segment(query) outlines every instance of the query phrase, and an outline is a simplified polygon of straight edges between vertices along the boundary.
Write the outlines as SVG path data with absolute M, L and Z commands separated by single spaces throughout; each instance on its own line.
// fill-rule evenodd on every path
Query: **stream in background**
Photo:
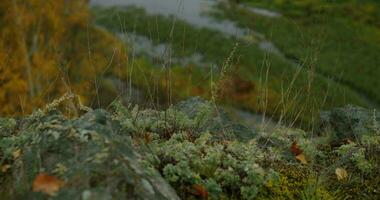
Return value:
M 216 30 L 226 35 L 240 39 L 249 45 L 256 45 L 262 50 L 267 53 L 275 54 L 293 65 L 296 70 L 308 70 L 301 61 L 291 56 L 287 56 L 262 34 L 258 32 L 237 26 L 233 21 L 227 20 L 215 19 L 211 14 L 216 11 L 216 6 L 221 2 L 226 2 L 226 0 L 91 0 L 91 5 L 104 6 L 111 6 L 124 7 L 133 6 L 145 9 L 148 14 L 154 15 L 173 16 L 177 19 L 183 20 L 192 25 L 199 27 Z M 369 105 L 373 107 L 379 107 L 368 95 L 363 92 L 327 75 L 316 71 L 312 71 L 324 79 L 328 82 L 348 87 L 353 90 Z M 279 13 L 261 8 L 250 7 L 240 4 L 239 7 L 258 15 L 269 18 L 276 18 L 283 16 Z M 175 59 L 170 58 L 173 63 L 186 64 L 193 63 L 201 66 L 209 63 L 202 63 L 202 55 L 195 54 L 192 57 Z M 150 45 L 149 38 L 144 38 L 144 42 L 135 42 L 129 38 L 129 42 L 135 45 L 135 49 L 144 49 L 159 48 L 166 44 L 156 47 L 151 43 Z M 165 57 L 165 54 L 170 54 L 170 47 L 162 52 L 154 50 L 162 55 L 155 53 L 155 57 Z
M 215 19 L 212 13 L 216 11 L 219 1 L 213 0 L 91 0 L 91 6 L 118 7 L 135 7 L 142 8 L 150 15 L 157 15 L 170 16 L 176 19 L 182 20 L 194 26 L 218 31 L 230 37 L 236 38 L 249 44 L 256 45 L 265 52 L 272 53 L 284 58 L 286 58 L 275 45 L 271 41 L 267 40 L 263 34 L 247 29 L 239 27 L 235 22 L 228 20 Z M 172 64 L 180 64 L 185 66 L 190 64 L 194 64 L 198 66 L 209 66 L 213 63 L 204 63 L 201 54 L 196 53 L 188 57 L 183 57 L 179 58 L 173 57 L 168 58 L 171 54 L 171 49 L 170 44 L 155 44 L 147 37 L 128 32 L 118 34 L 119 38 L 127 42 L 131 47 L 130 49 L 133 54 L 142 55 L 154 60 L 163 59 L 170 59 Z M 262 115 L 248 112 L 237 108 L 234 108 L 229 110 L 233 116 L 252 128 L 257 128 L 257 124 L 267 124 L 274 126 L 273 122 Z M 271 18 L 281 17 L 281 14 L 260 8 L 248 8 L 249 11 L 259 15 Z
M 267 40 L 263 34 L 251 30 L 238 27 L 233 21 L 216 19 L 210 14 L 214 12 L 219 1 L 213 0 L 91 0 L 91 4 L 94 6 L 113 6 L 124 7 L 133 6 L 145 9 L 148 14 L 154 15 L 173 16 L 177 19 L 185 21 L 188 23 L 197 27 L 205 28 L 215 30 L 230 36 L 245 40 L 249 43 L 253 42 L 258 44 L 259 48 L 265 51 L 281 55 L 281 53 L 273 43 Z M 263 9 L 255 8 L 250 8 L 250 11 L 263 16 L 272 17 L 278 17 L 282 15 L 277 13 Z

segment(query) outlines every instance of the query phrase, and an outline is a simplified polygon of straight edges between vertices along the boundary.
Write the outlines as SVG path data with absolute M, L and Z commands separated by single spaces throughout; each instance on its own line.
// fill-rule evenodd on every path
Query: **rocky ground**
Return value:
M 380 145 L 379 114 L 359 107 L 350 106 L 323 113 L 321 127 L 319 131 L 309 132 L 283 127 L 258 128 L 254 130 L 232 123 L 221 109 L 215 109 L 214 104 L 198 98 L 192 98 L 164 111 L 150 110 L 142 110 L 135 106 L 126 107 L 117 102 L 113 104 L 109 111 L 85 109 L 79 106 L 74 112 L 68 112 L 68 108 L 73 109 L 68 98 L 59 100 L 29 116 L 18 118 L 1 118 L 0 123 L 0 199 L 7 199 L 376 199 L 380 197 L 379 184 Z

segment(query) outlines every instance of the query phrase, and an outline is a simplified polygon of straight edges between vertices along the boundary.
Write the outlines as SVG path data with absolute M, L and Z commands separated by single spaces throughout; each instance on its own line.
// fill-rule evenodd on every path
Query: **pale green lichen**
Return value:
M 374 199 L 380 196 L 377 186 L 380 184 L 379 135 L 375 129 L 367 128 L 367 133 L 358 135 L 357 140 L 353 141 L 326 136 L 331 130 L 320 130 L 320 136 L 311 136 L 305 131 L 282 127 L 250 131 L 240 126 L 235 126 L 220 110 L 216 111 L 213 105 L 197 98 L 162 111 L 148 109 L 143 111 L 138 107 L 125 107 L 118 103 L 112 105 L 112 115 L 103 110 L 92 111 L 78 118 L 70 119 L 51 108 L 49 112 L 16 120 L 12 119 L 0 120 L 0 130 L 5 131 L 0 140 L 0 166 L 7 165 L 1 173 L 0 180 L 5 187 L 0 188 L 0 199 L 32 197 L 36 199 L 43 199 L 47 197 L 30 190 L 34 176 L 41 172 L 50 173 L 70 183 L 56 195 L 61 199 L 74 199 L 81 197 L 85 199 L 121 199 L 137 197 L 160 199 L 176 199 L 177 195 L 184 199 L 205 198 L 194 187 L 205 190 L 209 199 L 341 199 L 350 198 L 359 199 L 363 196 Z M 307 163 L 303 164 L 297 161 L 290 148 L 295 140 L 305 156 Z M 338 180 L 334 172 L 337 167 L 346 168 L 350 178 L 343 180 Z

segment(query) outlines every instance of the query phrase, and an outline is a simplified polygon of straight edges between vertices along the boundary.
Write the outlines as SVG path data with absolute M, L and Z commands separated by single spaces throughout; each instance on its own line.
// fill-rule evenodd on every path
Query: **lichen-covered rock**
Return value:
M 0 166 L 10 166 L 1 171 L 1 180 L 0 199 L 47 199 L 48 195 L 32 191 L 32 182 L 39 173 L 47 173 L 64 181 L 64 186 L 51 199 L 136 199 L 179 199 L 175 192 L 156 170 L 144 171 L 140 163 L 141 157 L 132 147 L 130 135 L 121 131 L 119 123 L 115 122 L 105 110 L 94 110 L 77 119 L 68 119 L 57 112 L 52 112 L 39 118 L 25 118 L 20 121 L 19 131 L 11 136 L 2 136 L 0 143 Z
M 377 113 L 358 108 L 350 107 L 333 110 L 325 115 L 325 124 L 335 131 L 340 138 L 356 137 L 358 139 L 339 142 L 329 136 L 330 130 L 322 129 L 320 134 L 312 135 L 302 130 L 279 126 L 254 132 L 249 129 L 231 122 L 223 111 L 216 108 L 214 104 L 198 98 L 193 98 L 164 110 L 141 109 L 137 106 L 126 107 L 117 101 L 110 106 L 110 111 L 85 109 L 86 113 L 72 118 L 62 114 L 58 110 L 63 108 L 64 97 L 55 101 L 44 109 L 36 111 L 34 114 L 17 119 L 0 118 L 0 199 L 154 199 L 327 199 L 379 199 L 380 195 L 378 188 L 380 181 L 380 136 Z M 346 170 L 349 178 L 342 180 L 334 172 L 337 168 Z M 48 184 L 56 184 L 51 187 L 46 189 Z M 41 180 L 49 181 L 41 185 Z
M 331 128 L 335 132 L 337 139 L 357 139 L 364 135 L 369 134 L 373 132 L 380 132 L 380 126 L 379 122 L 380 117 L 380 113 L 377 113 L 376 110 L 370 110 L 360 107 L 350 105 L 345 107 L 333 109 L 332 111 L 322 112 L 321 117 L 324 127 Z

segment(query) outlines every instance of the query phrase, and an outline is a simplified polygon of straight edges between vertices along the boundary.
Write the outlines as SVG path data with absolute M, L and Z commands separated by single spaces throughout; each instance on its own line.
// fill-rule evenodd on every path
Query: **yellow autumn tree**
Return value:
M 116 64 L 122 62 L 125 58 L 122 46 L 106 33 L 92 26 L 89 21 L 88 0 L 77 0 L 73 1 L 63 0 L 8 0 L 0 3 L 0 53 L 0 106 L 0 115 L 14 115 L 30 113 L 34 109 L 69 91 L 76 93 L 83 97 L 83 101 L 88 104 L 94 101 L 97 91 L 97 85 L 101 76 L 105 75 Z

